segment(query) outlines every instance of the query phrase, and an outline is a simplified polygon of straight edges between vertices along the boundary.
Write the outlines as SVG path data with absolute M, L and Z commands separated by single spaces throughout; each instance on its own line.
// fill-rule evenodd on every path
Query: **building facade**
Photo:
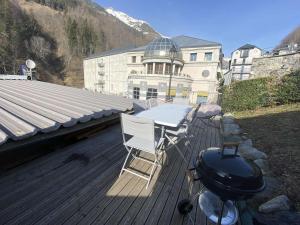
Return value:
M 120 49 L 116 49 L 86 58 L 84 61 L 84 76 L 85 88 L 94 91 L 110 94 L 114 94 L 142 100 L 149 98 L 165 98 L 169 93 L 173 97 L 189 98 L 191 103 L 208 102 L 216 102 L 218 95 L 218 85 L 217 72 L 221 70 L 221 65 L 220 61 L 222 56 L 221 47 L 219 43 L 204 40 L 185 36 L 179 36 L 172 38 L 158 38 L 146 45 L 138 48 L 131 47 Z M 169 80 L 171 74 L 172 76 L 170 92 L 169 91 Z
M 245 80 L 250 78 L 251 76 L 251 69 L 253 58 L 258 58 L 262 56 L 262 50 L 259 48 L 253 45 L 247 44 L 245 44 L 233 52 L 232 51 L 230 66 L 231 64 L 230 70 L 231 68 L 231 79 L 234 80 Z

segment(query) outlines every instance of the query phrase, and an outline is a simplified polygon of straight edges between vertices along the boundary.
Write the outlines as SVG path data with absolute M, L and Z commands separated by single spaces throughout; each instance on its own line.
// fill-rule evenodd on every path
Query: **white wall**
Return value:
M 85 88 L 94 91 L 100 91 L 96 84 L 101 77 L 98 72 L 104 71 L 104 75 L 103 79 L 105 83 L 104 86 L 104 93 L 128 96 L 128 76 L 134 69 L 139 74 L 146 74 L 145 68 L 140 58 L 144 55 L 144 51 L 140 51 L 136 52 L 129 52 L 89 59 L 84 60 L 84 76 Z M 197 94 L 205 92 L 212 96 L 215 96 L 217 92 L 217 71 L 220 71 L 220 60 L 221 46 L 215 46 L 213 47 L 189 48 L 183 48 L 181 49 L 183 56 L 184 64 L 181 73 L 182 74 L 190 75 L 193 81 L 191 86 L 193 94 L 193 102 L 197 98 Z M 212 52 L 212 61 L 206 61 L 205 59 L 205 52 Z M 190 61 L 190 53 L 197 53 L 197 61 Z M 207 70 L 209 74 L 207 77 L 203 75 L 203 71 L 205 71 Z M 136 62 L 132 63 L 132 56 L 136 56 Z M 99 67 L 98 64 L 103 62 L 104 67 Z M 208 97 L 209 99 L 214 97 Z

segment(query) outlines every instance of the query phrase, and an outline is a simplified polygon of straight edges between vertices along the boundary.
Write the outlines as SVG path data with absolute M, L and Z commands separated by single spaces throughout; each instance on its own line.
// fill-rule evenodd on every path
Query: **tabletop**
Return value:
M 171 127 L 178 127 L 188 113 L 192 108 L 192 107 L 188 105 L 172 104 L 163 104 L 156 107 L 154 107 L 148 110 L 143 111 L 135 115 L 137 116 L 154 120 L 155 123 L 161 125 Z

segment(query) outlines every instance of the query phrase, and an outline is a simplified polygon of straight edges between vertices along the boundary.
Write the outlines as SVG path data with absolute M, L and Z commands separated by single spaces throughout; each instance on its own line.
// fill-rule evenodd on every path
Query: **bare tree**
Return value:
M 30 40 L 30 46 L 29 46 L 32 52 L 39 57 L 39 58 L 44 59 L 48 56 L 47 55 L 51 53 L 51 47 L 50 43 L 43 38 L 44 37 L 36 36 L 32 36 Z

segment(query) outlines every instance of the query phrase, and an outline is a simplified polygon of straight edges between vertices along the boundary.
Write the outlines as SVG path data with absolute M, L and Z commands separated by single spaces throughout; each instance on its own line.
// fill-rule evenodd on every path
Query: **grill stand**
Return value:
M 179 202 L 177 207 L 180 214 L 185 215 L 187 215 L 191 224 L 194 225 L 196 225 L 195 224 L 192 218 L 189 213 L 191 212 L 193 208 L 193 204 L 195 200 L 197 200 L 200 195 L 203 191 L 204 190 L 204 186 L 200 185 L 202 186 L 199 191 L 195 194 L 189 199 L 184 199 Z M 198 181 L 202 179 L 200 178 L 194 178 L 192 171 L 195 171 L 195 168 L 191 168 L 186 171 L 188 179 L 189 189 L 189 195 L 191 195 L 193 187 L 193 183 L 196 181 Z M 223 212 L 224 212 L 225 200 L 221 199 L 222 203 L 220 214 L 219 213 L 217 225 L 221 225 L 222 224 Z

